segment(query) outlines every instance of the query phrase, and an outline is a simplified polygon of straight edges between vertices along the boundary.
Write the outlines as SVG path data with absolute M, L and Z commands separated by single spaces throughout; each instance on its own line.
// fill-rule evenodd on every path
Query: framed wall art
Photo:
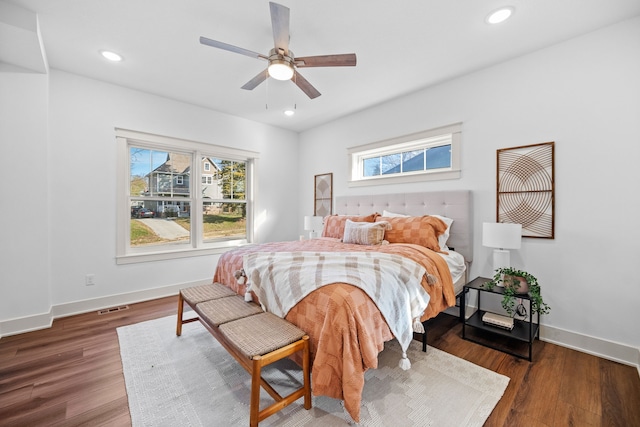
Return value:
M 327 173 L 325 174 L 315 175 L 314 184 L 314 215 L 323 217 L 332 214 L 332 173 Z
M 497 222 L 513 223 L 522 224 L 522 237 L 528 237 L 554 239 L 554 142 L 536 144 L 502 149 L 497 149 Z

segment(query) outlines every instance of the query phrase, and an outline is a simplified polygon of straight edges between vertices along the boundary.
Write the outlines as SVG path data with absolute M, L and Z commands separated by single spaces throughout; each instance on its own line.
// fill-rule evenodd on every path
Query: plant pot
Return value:
M 509 287 L 514 288 L 515 292 L 519 294 L 524 294 L 528 293 L 529 289 L 529 285 L 525 278 L 519 276 L 505 275 L 503 280 L 505 287 Z

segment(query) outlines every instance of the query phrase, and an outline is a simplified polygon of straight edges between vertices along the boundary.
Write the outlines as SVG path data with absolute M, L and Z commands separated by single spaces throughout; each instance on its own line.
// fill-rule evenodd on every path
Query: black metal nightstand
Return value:
M 482 310 L 481 299 L 481 293 L 486 292 L 498 295 L 503 295 L 503 288 L 497 286 L 490 290 L 481 286 L 492 279 L 481 277 L 477 277 L 462 288 L 460 308 L 463 319 L 462 338 L 500 351 L 514 356 L 532 361 L 532 347 L 534 339 L 539 336 L 539 313 L 529 313 L 528 320 L 514 319 L 514 324 L 513 329 L 509 330 L 504 329 L 484 323 L 482 318 L 486 311 Z M 528 355 L 512 351 L 505 346 L 501 346 L 495 345 L 485 340 L 479 340 L 472 336 L 468 336 L 466 329 L 468 327 L 474 328 L 514 340 L 527 343 L 528 345 Z M 466 313 L 468 293 L 471 289 L 477 291 L 477 309 L 472 315 L 467 318 Z M 530 297 L 526 294 L 522 294 L 517 297 L 530 302 Z M 536 321 L 533 322 L 534 315 Z

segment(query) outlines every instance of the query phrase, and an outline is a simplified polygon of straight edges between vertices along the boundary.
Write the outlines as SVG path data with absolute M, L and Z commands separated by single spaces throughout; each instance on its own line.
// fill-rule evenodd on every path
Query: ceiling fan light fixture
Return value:
M 508 7 L 503 7 L 492 12 L 486 17 L 485 21 L 489 24 L 497 24 L 503 22 L 512 16 L 514 12 L 514 7 L 510 6 L 506 6 Z
M 293 68 L 290 63 L 284 60 L 279 59 L 275 59 L 270 61 L 268 69 L 269 76 L 277 80 L 283 80 L 281 81 L 290 80 L 293 76 L 294 72 Z

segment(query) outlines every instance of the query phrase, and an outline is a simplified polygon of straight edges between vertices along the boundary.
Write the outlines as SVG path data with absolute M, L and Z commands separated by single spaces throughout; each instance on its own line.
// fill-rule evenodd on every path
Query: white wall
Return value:
M 48 95 L 49 79 L 47 75 L 34 73 L 0 73 L 0 141 L 2 164 L 0 171 L 0 222 L 2 226 L 0 250 L 0 320 L 21 316 L 26 306 L 32 315 L 49 312 L 50 291 L 50 267 L 49 246 L 50 242 L 49 191 Z M 3 332 L 0 326 L 0 337 Z
M 395 100 L 301 134 L 299 171 L 301 182 L 312 182 L 312 174 L 334 172 L 334 195 L 375 194 L 451 189 L 472 189 L 474 194 L 474 260 L 470 277 L 491 275 L 491 251 L 481 246 L 481 222 L 495 220 L 496 149 L 551 141 L 555 141 L 556 236 L 554 240 L 524 239 L 522 250 L 512 252 L 512 263 L 535 274 L 541 283 L 545 300 L 552 308 L 551 314 L 543 317 L 545 338 L 596 353 L 617 350 L 603 349 L 609 342 L 622 344 L 623 355 L 611 354 L 607 356 L 637 364 L 640 335 L 634 325 L 639 325 L 640 280 L 635 268 L 640 258 L 640 226 L 638 220 L 640 205 L 640 78 L 640 17 Z M 351 188 L 347 184 L 346 148 L 450 124 L 463 121 L 462 179 L 449 181 Z M 313 185 L 304 185 L 300 193 L 300 214 L 312 211 Z
M 256 213 L 260 220 L 257 236 L 259 241 L 295 239 L 298 229 L 287 226 L 298 221 L 297 209 L 298 183 L 297 175 L 298 147 L 296 133 L 55 70 L 50 73 L 50 91 L 41 86 L 34 97 L 30 85 L 22 85 L 12 92 L 3 89 L 24 77 L 2 73 L 0 79 L 3 83 L 2 114 L 16 125 L 2 134 L 3 154 L 10 148 L 15 155 L 4 159 L 13 175 L 3 179 L 3 204 L 11 194 L 11 216 L 4 222 L 15 244 L 2 241 L 3 260 L 11 264 L 3 274 L 0 322 L 18 318 L 29 318 L 43 313 L 64 314 L 110 303 L 117 304 L 173 291 L 181 284 L 212 280 L 218 256 L 204 256 L 168 261 L 116 266 L 116 143 L 113 129 L 117 127 L 256 151 L 260 153 L 257 178 L 260 193 L 256 201 Z M 4 334 L 12 333 L 7 328 L 21 330 L 46 326 L 40 323 L 51 318 L 43 315 L 32 324 L 5 322 Z M 96 286 L 85 286 L 85 274 L 95 274 Z M 24 98 L 35 100 L 24 106 Z M 46 131 L 48 113 L 50 129 Z M 8 192 L 9 183 L 15 191 Z

